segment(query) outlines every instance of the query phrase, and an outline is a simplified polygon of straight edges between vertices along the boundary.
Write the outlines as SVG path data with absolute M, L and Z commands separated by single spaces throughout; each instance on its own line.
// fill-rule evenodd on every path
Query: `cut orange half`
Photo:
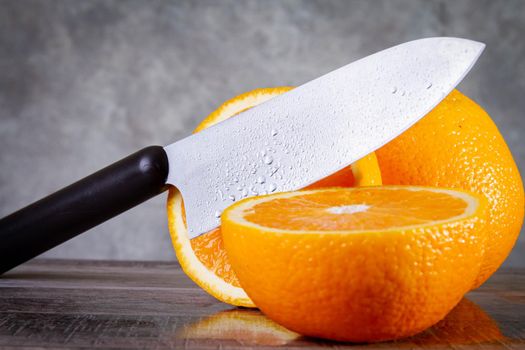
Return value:
M 357 188 L 335 188 L 283 193 L 245 199 L 227 208 L 222 214 L 222 232 L 225 248 L 234 271 L 246 293 L 268 317 L 292 330 L 305 335 L 345 341 L 379 341 L 409 336 L 424 330 L 444 318 L 470 288 L 480 269 L 487 234 L 485 229 L 488 207 L 486 199 L 479 195 L 462 191 L 425 187 L 381 186 Z
M 236 276 L 230 265 L 223 246 L 220 228 L 213 230 L 190 241 L 187 232 L 182 196 L 176 188 L 172 187 L 169 192 L 167 207 L 168 221 L 171 238 L 179 262 L 182 268 L 191 279 L 210 294 L 221 301 L 237 306 L 256 307 L 240 286 Z M 377 160 L 374 152 L 337 173 L 310 186 L 310 188 L 333 186 L 370 186 L 381 185 L 381 176 Z M 226 102 L 210 115 L 193 131 L 198 132 L 202 130 L 272 98 L 291 89 L 291 87 L 278 87 L 257 89 L 240 95 Z

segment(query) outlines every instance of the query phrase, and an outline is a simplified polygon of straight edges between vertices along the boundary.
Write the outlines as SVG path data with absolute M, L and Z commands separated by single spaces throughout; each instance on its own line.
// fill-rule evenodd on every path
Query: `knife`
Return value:
M 0 220 L 0 274 L 109 219 L 163 192 L 169 184 L 177 187 L 184 200 L 189 236 L 194 238 L 218 226 L 222 209 L 243 198 L 270 193 L 300 189 L 341 169 L 382 146 L 406 130 L 438 104 L 463 78 L 475 63 L 486 45 L 478 42 L 459 38 L 438 37 L 411 41 L 379 52 L 342 67 L 209 128 L 165 147 L 155 146 L 147 147 Z

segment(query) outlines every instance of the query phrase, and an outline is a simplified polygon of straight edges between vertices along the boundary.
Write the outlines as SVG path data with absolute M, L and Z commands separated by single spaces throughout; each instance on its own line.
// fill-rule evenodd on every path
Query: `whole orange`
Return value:
M 483 263 L 473 288 L 477 287 L 487 280 L 499 267 L 509 254 L 520 232 L 524 214 L 524 196 L 522 180 L 511 153 L 498 129 L 487 113 L 473 101 L 455 89 L 433 110 L 420 121 L 404 133 L 380 149 L 376 153 L 380 166 L 384 184 L 403 184 L 460 188 L 484 195 L 488 199 L 490 210 L 489 230 L 490 234 L 485 251 Z

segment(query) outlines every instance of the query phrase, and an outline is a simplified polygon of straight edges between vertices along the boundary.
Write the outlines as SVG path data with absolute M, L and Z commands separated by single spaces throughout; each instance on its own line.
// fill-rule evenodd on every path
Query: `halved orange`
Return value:
M 377 341 L 409 336 L 424 330 L 445 317 L 471 287 L 479 272 L 485 247 L 488 206 L 486 199 L 480 195 L 456 190 L 409 186 L 382 186 L 355 188 L 335 188 L 281 193 L 245 199 L 227 208 L 222 215 L 222 234 L 226 251 L 241 286 L 260 309 L 270 318 L 289 329 L 305 335 L 347 341 Z
M 223 246 L 220 228 L 213 230 L 194 239 L 189 240 L 185 222 L 184 206 L 182 196 L 174 186 L 169 192 L 167 207 L 168 221 L 171 238 L 178 260 L 186 274 L 196 283 L 210 294 L 220 300 L 233 305 L 249 307 L 256 307 L 240 286 L 234 271 L 232 270 Z M 333 186 L 368 186 L 381 185 L 381 176 L 374 152 L 337 173 L 310 186 L 310 188 Z M 198 132 L 254 106 L 264 102 L 291 89 L 291 87 L 278 87 L 258 89 L 242 94 L 226 102 L 210 115 L 193 131 Z

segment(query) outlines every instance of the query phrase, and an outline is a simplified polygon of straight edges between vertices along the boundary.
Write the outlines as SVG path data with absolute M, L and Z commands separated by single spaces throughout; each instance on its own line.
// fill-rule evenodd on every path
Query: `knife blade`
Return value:
M 167 182 L 176 186 L 184 200 L 189 236 L 193 238 L 218 226 L 222 210 L 237 200 L 262 194 L 300 189 L 337 171 L 377 149 L 403 132 L 430 111 L 461 81 L 482 52 L 485 44 L 465 39 L 440 37 L 411 41 L 374 54 L 340 68 L 196 134 L 165 147 L 170 167 Z
M 341 169 L 380 147 L 407 129 L 439 103 L 463 78 L 475 63 L 484 48 L 484 44 L 466 39 L 441 37 L 416 40 L 376 53 L 338 69 L 209 128 L 165 147 L 155 146 L 147 147 L 0 220 L 0 274 L 113 217 L 165 191 L 169 183 L 182 192 L 190 239 L 219 226 L 222 209 L 243 198 L 274 192 L 300 189 Z

